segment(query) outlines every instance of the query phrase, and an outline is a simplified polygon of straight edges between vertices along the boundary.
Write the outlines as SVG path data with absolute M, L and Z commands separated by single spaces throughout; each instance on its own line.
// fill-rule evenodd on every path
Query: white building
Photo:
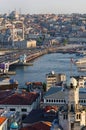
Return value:
M 54 87 L 50 88 L 50 90 L 45 94 L 44 99 L 44 106 L 55 105 L 59 106 L 60 109 L 59 110 L 58 118 L 59 122 L 58 122 L 60 127 L 61 125 L 62 130 L 83 130 L 83 128 L 86 129 L 86 113 L 84 108 L 86 108 L 86 88 L 79 88 L 77 80 L 75 78 L 71 78 L 67 83 L 65 87 L 64 88 L 60 87 Z
M 34 92 L 24 92 L 20 93 L 15 93 L 9 96 L 1 101 L 0 102 L 0 108 L 5 110 L 8 111 L 21 112 L 19 113 L 23 116 L 29 114 L 32 110 L 37 108 L 39 106 L 40 100 L 40 95 Z
M 72 78 L 71 78 L 69 83 L 67 85 L 65 92 L 65 105 L 60 109 L 59 114 L 59 124 L 63 129 L 64 130 L 81 130 L 84 125 L 85 127 L 86 123 L 86 113 L 82 106 L 80 106 L 79 101 L 79 89 L 76 79 Z

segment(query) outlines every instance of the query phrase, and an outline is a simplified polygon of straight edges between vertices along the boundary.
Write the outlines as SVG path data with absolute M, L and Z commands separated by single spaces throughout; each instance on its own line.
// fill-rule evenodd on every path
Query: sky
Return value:
M 41 13 L 45 14 L 50 13 L 59 14 L 70 13 L 68 14 L 73 13 L 86 13 L 86 0 L 0 0 L 0 13 L 10 13 L 11 11 L 16 10 L 18 12 L 29 14 L 41 14 Z

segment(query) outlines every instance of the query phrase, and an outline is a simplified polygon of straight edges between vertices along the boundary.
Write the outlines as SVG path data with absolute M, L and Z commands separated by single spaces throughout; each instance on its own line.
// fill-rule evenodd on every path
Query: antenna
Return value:
M 73 76 L 73 72 L 72 65 L 74 62 L 72 57 L 70 60 L 70 76 Z

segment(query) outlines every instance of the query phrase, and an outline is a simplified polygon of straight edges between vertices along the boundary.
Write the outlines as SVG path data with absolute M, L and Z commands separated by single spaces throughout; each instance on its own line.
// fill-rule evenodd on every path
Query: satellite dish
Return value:
M 55 72 L 53 71 L 50 73 L 55 74 Z

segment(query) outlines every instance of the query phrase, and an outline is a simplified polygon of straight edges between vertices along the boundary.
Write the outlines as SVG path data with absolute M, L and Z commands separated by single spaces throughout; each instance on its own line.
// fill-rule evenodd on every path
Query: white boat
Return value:
M 13 89 L 17 89 L 18 87 L 18 83 L 15 79 L 11 79 L 8 77 L 6 78 L 1 78 L 0 81 L 0 90 Z
M 82 64 L 86 63 L 86 57 L 82 58 L 81 58 L 75 61 L 76 65 L 81 64 Z
M 86 67 L 78 67 L 78 71 L 82 72 L 86 72 Z

